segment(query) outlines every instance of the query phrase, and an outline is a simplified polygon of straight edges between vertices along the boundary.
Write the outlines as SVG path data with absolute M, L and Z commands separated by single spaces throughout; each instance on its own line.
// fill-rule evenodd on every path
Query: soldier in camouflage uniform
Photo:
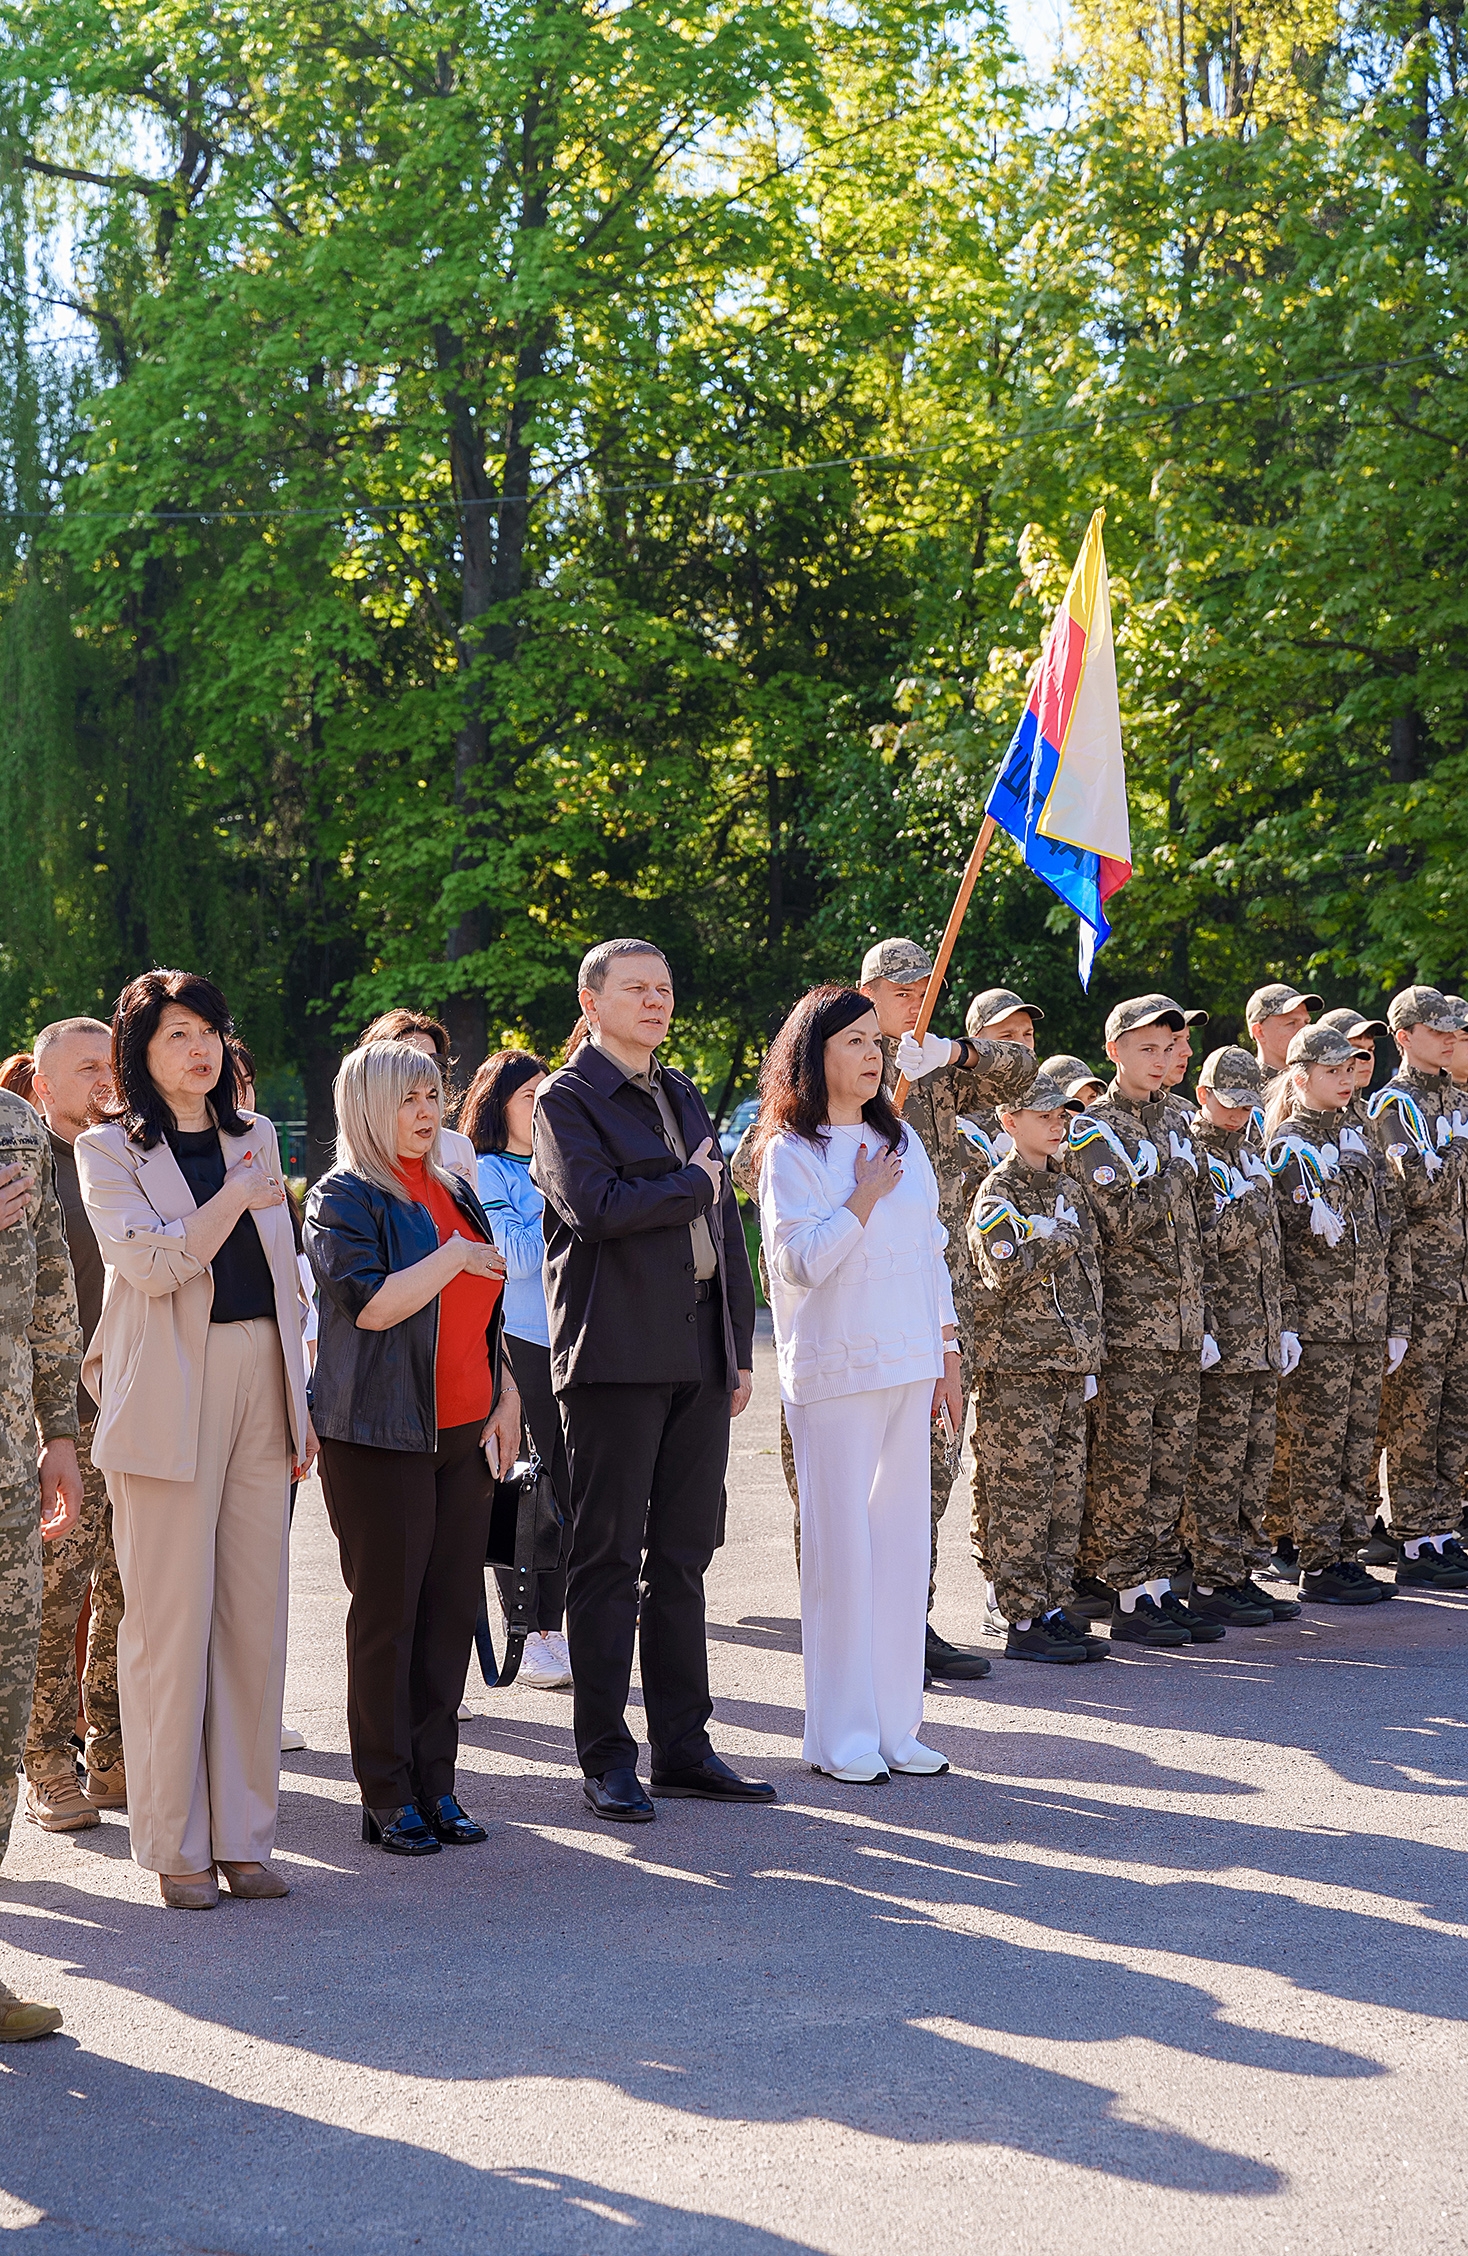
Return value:
M 1107 1084 L 1104 1078 L 1093 1073 L 1083 1059 L 1067 1053 L 1057 1053 L 1042 1061 L 1038 1070 L 1059 1084 L 1068 1100 L 1074 1100 L 1084 1106 L 1105 1095 Z
M 1289 1046 L 1295 1035 L 1309 1024 L 1311 1012 L 1321 1010 L 1322 998 L 1282 982 L 1272 982 L 1253 992 L 1245 1006 L 1245 1024 L 1258 1053 L 1260 1070 L 1266 1089 L 1285 1069 Z
M 1044 1662 L 1075 1663 L 1104 1658 L 1110 1646 L 1068 1615 L 1085 1490 L 1086 1402 L 1095 1394 L 1102 1353 L 1102 1287 L 1095 1226 L 1084 1198 L 1067 1179 L 1058 1160 L 1068 1136 L 1067 1099 L 1059 1084 L 1040 1074 L 1020 1109 L 1001 1108 L 1000 1117 L 1014 1148 L 980 1186 L 969 1220 L 968 1242 L 975 1270 L 976 1453 L 984 1468 L 974 1507 L 985 1515 L 979 1538 L 990 1568 L 998 1611 L 1008 1624 L 1007 1656 Z
M 1373 1136 L 1401 1186 L 1411 1253 L 1412 1299 L 1408 1349 L 1385 1382 L 1382 1422 L 1392 1533 L 1405 1552 L 1395 1578 L 1402 1587 L 1468 1588 L 1468 1554 L 1457 1540 L 1463 1472 L 1468 1463 L 1468 1110 L 1447 1069 L 1454 1060 L 1458 1017 L 1439 990 L 1415 985 L 1394 997 L 1387 1018 L 1402 1056 L 1399 1070 L 1366 1105 Z
M 1174 1038 L 1161 1092 L 1164 1122 L 1169 1131 L 1185 1138 L 1190 1137 L 1196 1109 L 1184 1086 L 1192 1065 L 1192 1028 L 1208 1025 L 1209 1015 L 1205 1010 L 1195 1009 L 1184 1012 L 1184 1027 Z
M 53 1188 L 51 1155 L 44 1126 L 31 1106 L 9 1092 L 0 1092 L 0 1858 L 8 1842 L 17 1799 L 17 1778 L 30 1714 L 40 1619 L 42 1538 L 59 1539 L 74 1523 L 82 1502 L 75 1447 L 81 1339 L 62 1218 Z M 0 2041 L 31 2038 L 61 2026 L 56 2009 L 24 2003 L 0 1983 Z
M 1207 1166 L 1215 1210 L 1212 1316 L 1221 1360 L 1202 1376 L 1197 1443 L 1183 1510 L 1183 1534 L 1193 1565 L 1192 1610 L 1227 1624 L 1261 1626 L 1300 1615 L 1297 1600 L 1271 1597 L 1253 1578 L 1253 1570 L 1268 1563 L 1272 1547 L 1263 1522 L 1275 1451 L 1278 1377 L 1296 1367 L 1301 1348 L 1292 1326 L 1292 1291 L 1283 1276 L 1280 1234 L 1271 1178 L 1261 1156 L 1243 1141 L 1263 1085 L 1256 1061 L 1241 1049 L 1227 1046 L 1208 1055 L 1199 1078 L 1199 1110 L 1192 1122 L 1192 1141 Z
M 1149 995 L 1116 1006 L 1106 1022 L 1106 1048 L 1118 1070 L 1112 1090 L 1073 1121 L 1066 1167 L 1086 1191 L 1100 1235 L 1107 1353 L 1091 1418 L 1086 1504 L 1079 1558 L 1083 1596 L 1115 1598 L 1112 1639 L 1152 1647 L 1217 1642 L 1225 1627 L 1189 1612 L 1170 1585 L 1182 1565 L 1181 1512 L 1195 1444 L 1201 1363 L 1218 1359 L 1207 1318 L 1206 1236 L 1211 1241 L 1214 1213 L 1206 1172 L 1187 1137 L 1167 1128 L 1161 1091 L 1174 1037 L 1186 1025 L 1182 1008 L 1167 996 Z
M 1278 1407 L 1288 1473 L 1288 1513 L 1300 1571 L 1299 1596 L 1307 1600 L 1353 1605 L 1388 1599 L 1392 1589 L 1366 1573 L 1355 1556 L 1372 1521 L 1377 1420 L 1387 1339 L 1403 1335 L 1411 1310 L 1394 1302 L 1388 1255 L 1392 1226 L 1380 1171 L 1364 1135 L 1345 1117 L 1354 1090 L 1355 1056 L 1350 1041 L 1333 1027 L 1304 1028 L 1289 1044 L 1287 1075 L 1270 1100 L 1265 1157 L 1274 1185 L 1287 1284 L 1293 1293 L 1293 1327 L 1301 1343 L 1301 1362 L 1280 1381 Z

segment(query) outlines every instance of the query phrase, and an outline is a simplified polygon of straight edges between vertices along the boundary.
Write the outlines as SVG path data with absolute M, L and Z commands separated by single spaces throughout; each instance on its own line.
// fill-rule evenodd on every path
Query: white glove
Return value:
M 1367 1146 L 1365 1140 L 1359 1131 L 1347 1125 L 1341 1129 L 1339 1135 L 1339 1148 L 1341 1153 L 1352 1152 L 1363 1156 L 1367 1156 Z
M 1408 1339 L 1394 1334 L 1387 1339 L 1387 1372 L 1394 1372 L 1402 1362 L 1408 1349 L 1409 1343 Z
M 1269 1185 L 1273 1182 L 1263 1156 L 1248 1147 L 1243 1147 L 1239 1154 L 1240 1168 L 1257 1182 Z
M 1296 1369 L 1301 1360 L 1302 1348 L 1297 1334 L 1292 1331 L 1282 1331 L 1280 1338 L 1281 1366 L 1281 1376 L 1288 1376 Z
M 1093 1375 L 1087 1375 L 1084 1381 L 1083 1400 L 1088 1402 L 1096 1397 L 1098 1389 L 1097 1378 Z
M 1468 1116 L 1460 1111 L 1454 1113 L 1452 1131 L 1454 1140 L 1468 1140 Z
M 912 1034 L 904 1034 L 899 1041 L 896 1053 L 896 1064 L 899 1072 L 911 1083 L 952 1063 L 958 1052 L 957 1045 L 950 1039 L 929 1033 L 919 1042 Z
M 1159 1154 L 1156 1146 L 1147 1139 L 1143 1139 L 1140 1143 L 1135 1163 L 1138 1181 L 1149 1179 L 1157 1174 L 1159 1165 Z
M 997 1157 L 1001 1160 L 1008 1157 L 1015 1149 L 1012 1137 L 1002 1130 L 992 1139 Z
M 1171 1159 L 1185 1163 L 1196 1178 L 1198 1172 L 1198 1165 L 1191 1140 L 1180 1136 L 1174 1131 L 1170 1131 L 1169 1138 Z
M 1435 1126 L 1435 1139 L 1439 1150 L 1446 1148 L 1453 1139 L 1453 1126 L 1446 1116 L 1439 1114 Z
M 1079 1218 L 1077 1209 L 1070 1205 L 1063 1193 L 1057 1196 L 1054 1212 L 1056 1221 L 1072 1224 L 1078 1223 Z
M 1207 1371 L 1221 1361 L 1221 1352 L 1213 1335 L 1204 1333 L 1200 1361 L 1201 1371 Z
M 1029 1220 L 1028 1235 L 1032 1238 L 1049 1238 L 1055 1234 L 1057 1223 L 1055 1218 L 1043 1215 L 1036 1215 Z

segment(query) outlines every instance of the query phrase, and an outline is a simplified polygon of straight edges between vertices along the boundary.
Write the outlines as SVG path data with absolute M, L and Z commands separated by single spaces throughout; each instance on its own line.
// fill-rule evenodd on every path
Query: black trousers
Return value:
M 697 1306 L 702 1378 L 682 1384 L 572 1386 L 560 1398 L 570 1470 L 573 1521 L 567 1604 L 577 1755 L 586 1776 L 635 1766 L 638 1751 L 625 1719 L 638 1617 L 638 1583 L 642 1581 L 640 1644 L 643 1690 L 654 1777 L 700 1762 L 712 1751 L 705 1727 L 711 1715 L 702 1579 L 719 1539 L 731 1420 L 719 1301 L 713 1296 Z
M 458 1721 L 480 1599 L 491 1506 L 491 1481 L 479 1442 L 483 1420 L 441 1431 L 436 1454 L 399 1452 L 328 1440 L 321 1442 L 321 1474 L 326 1504 L 351 1602 L 347 1622 L 347 1713 L 352 1766 L 366 1807 L 385 1811 L 416 1800 L 426 1804 L 454 1791 Z
M 569 1532 L 570 1506 L 570 1475 L 558 1403 L 552 1387 L 549 1348 L 506 1333 L 503 1345 L 522 1401 L 529 1438 L 548 1473 Z M 559 1570 L 533 1578 L 531 1628 L 541 1632 L 560 1631 L 564 1617 L 567 1586 L 565 1556 Z M 497 1580 L 507 1605 L 513 1594 L 516 1579 L 512 1571 L 497 1569 Z

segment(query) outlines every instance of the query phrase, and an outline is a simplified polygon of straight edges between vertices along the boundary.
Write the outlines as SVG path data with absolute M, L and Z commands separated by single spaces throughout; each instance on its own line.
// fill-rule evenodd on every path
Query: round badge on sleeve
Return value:
M 1106 1185 L 1113 1183 L 1116 1179 L 1116 1170 L 1108 1165 L 1102 1165 L 1093 1170 L 1092 1179 L 1095 1184 Z
M 996 1241 L 992 1248 L 993 1257 L 997 1260 L 1006 1260 L 1012 1257 L 1014 1252 L 1014 1245 L 1009 1241 Z

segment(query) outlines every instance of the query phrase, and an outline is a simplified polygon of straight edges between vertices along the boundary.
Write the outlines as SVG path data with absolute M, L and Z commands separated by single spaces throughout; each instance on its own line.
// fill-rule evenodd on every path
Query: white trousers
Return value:
M 922 1717 L 925 1637 L 931 1538 L 929 1425 L 934 1381 L 927 1380 L 785 1409 L 797 1472 L 801 1530 L 801 1603 L 806 1709 L 804 1758 L 825 1771 L 882 1759 L 889 1764 L 911 1759 Z
M 169 1874 L 205 1870 L 216 1857 L 243 1863 L 268 1859 L 276 1825 L 288 1601 L 288 1510 L 291 1449 L 280 1338 L 273 1318 L 210 1325 L 206 1347 L 197 1467 L 191 1483 L 109 1472 L 116 1549 L 126 1608 L 118 1635 L 118 1681 L 133 1856 L 147 1870 Z

